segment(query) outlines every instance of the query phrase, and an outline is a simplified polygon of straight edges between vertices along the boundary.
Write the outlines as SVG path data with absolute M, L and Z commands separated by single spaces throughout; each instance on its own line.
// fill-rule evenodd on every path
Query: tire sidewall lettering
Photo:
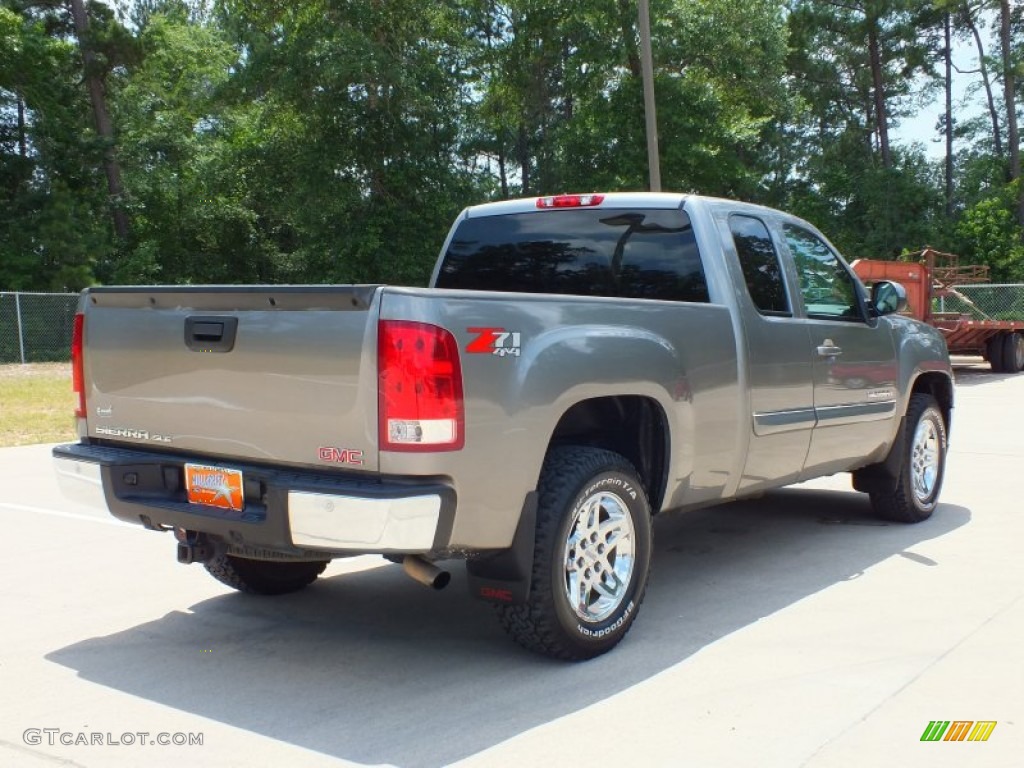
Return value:
M 622 604 L 612 616 L 602 622 L 588 627 L 581 622 L 561 594 L 556 598 L 561 613 L 569 620 L 577 635 L 587 643 L 606 643 L 628 629 L 636 609 L 636 596 L 640 584 L 646 583 L 647 573 L 634 570 L 627 593 Z M 609 469 L 603 476 L 589 483 L 577 494 L 562 535 L 568 535 L 568 527 L 585 504 L 594 494 L 603 492 L 612 494 L 620 498 L 632 517 L 637 538 L 637 546 L 650 547 L 650 538 L 641 530 L 642 526 L 638 519 L 639 515 L 646 513 L 643 504 L 639 503 L 639 488 L 614 469 Z M 560 579 L 564 578 L 563 565 L 559 561 L 556 565 Z
M 595 493 L 603 490 L 607 490 L 610 487 L 620 490 L 627 496 L 635 502 L 638 497 L 636 487 L 624 479 L 617 477 L 606 477 L 593 483 L 577 497 L 577 501 L 573 508 L 573 514 L 575 515 L 583 504 Z
M 629 619 L 634 610 L 635 606 L 634 600 L 630 599 L 623 613 L 610 625 L 599 630 L 592 630 L 585 627 L 581 624 L 577 623 L 577 631 L 582 635 L 588 638 L 598 640 L 609 635 L 622 628 Z

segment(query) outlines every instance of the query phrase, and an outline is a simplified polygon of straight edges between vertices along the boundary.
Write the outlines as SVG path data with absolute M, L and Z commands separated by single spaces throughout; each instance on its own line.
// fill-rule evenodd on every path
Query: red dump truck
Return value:
M 929 324 L 941 331 L 951 354 L 983 356 L 989 362 L 993 371 L 1001 373 L 1017 373 L 1024 370 L 1024 285 L 989 284 L 988 267 L 973 265 L 960 267 L 957 257 L 927 248 L 907 261 L 856 260 L 850 265 L 866 286 L 884 280 L 898 282 L 906 289 L 908 302 L 905 314 Z

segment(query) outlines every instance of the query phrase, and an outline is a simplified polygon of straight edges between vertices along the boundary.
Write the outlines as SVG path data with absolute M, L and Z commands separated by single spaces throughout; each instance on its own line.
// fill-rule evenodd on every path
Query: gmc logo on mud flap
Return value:
M 479 596 L 484 599 L 505 602 L 513 602 L 513 597 L 511 590 L 505 589 L 499 589 L 487 586 L 479 588 Z
M 354 465 L 363 465 L 363 451 L 354 449 L 343 449 L 332 447 L 319 447 L 319 460 L 327 462 Z

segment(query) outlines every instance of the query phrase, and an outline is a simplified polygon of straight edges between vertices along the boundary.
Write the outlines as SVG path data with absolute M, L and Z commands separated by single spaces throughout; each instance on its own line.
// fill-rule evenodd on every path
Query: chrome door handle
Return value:
M 817 351 L 820 356 L 827 357 L 838 356 L 842 354 L 842 349 L 834 344 L 834 342 L 830 339 L 825 339 L 823 344 L 817 347 Z

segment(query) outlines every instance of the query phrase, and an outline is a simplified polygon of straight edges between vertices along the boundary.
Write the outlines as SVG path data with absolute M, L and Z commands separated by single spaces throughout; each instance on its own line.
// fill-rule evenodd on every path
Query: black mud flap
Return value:
M 906 418 L 902 419 L 893 444 L 887 457 L 881 462 L 867 466 L 853 472 L 853 486 L 856 491 L 867 493 L 890 493 L 896 489 L 905 459 L 906 443 Z
M 522 603 L 526 601 L 530 591 L 536 534 L 537 492 L 530 492 L 525 499 L 519 522 L 510 549 L 478 556 L 467 561 L 468 584 L 471 594 L 475 597 L 495 603 L 508 604 Z

